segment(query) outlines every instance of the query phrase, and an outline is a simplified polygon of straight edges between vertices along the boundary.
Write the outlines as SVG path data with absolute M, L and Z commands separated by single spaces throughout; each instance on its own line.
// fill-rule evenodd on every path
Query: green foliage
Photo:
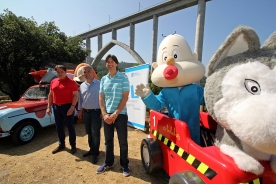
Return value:
M 59 29 L 53 22 L 46 22 L 43 24 L 38 26 L 36 22 L 32 19 L 28 19 L 20 16 L 17 16 L 8 10 L 4 10 L 4 13 L 0 15 L 0 43 L 1 47 L 0 52 L 0 77 L 0 91 L 10 96 L 13 101 L 18 99 L 29 86 L 33 84 L 33 78 L 28 74 L 32 68 L 38 70 L 43 62 L 54 62 L 58 64 L 65 62 L 78 63 L 84 60 L 88 53 L 81 38 L 77 37 L 68 37 L 62 32 Z
M 100 80 L 104 75 L 105 75 L 109 72 L 108 71 L 105 65 L 105 61 L 103 60 L 101 60 L 99 64 L 97 66 L 97 75 Z M 131 67 L 138 65 L 135 63 L 128 63 L 121 61 L 118 66 L 120 72 L 125 72 L 125 69 Z
M 205 87 L 205 85 L 207 77 L 205 75 L 200 81 L 200 86 Z
M 108 71 L 105 65 L 105 61 L 104 60 L 100 60 L 102 61 L 97 65 L 97 75 L 99 80 L 105 75 L 109 72 Z
M 4 93 L 0 91 L 0 96 L 6 96 L 6 94 L 4 94 Z
M 152 92 L 156 95 L 160 94 L 159 93 L 162 89 L 162 87 L 159 87 L 153 84 L 151 80 L 151 75 L 150 73 L 148 80 L 149 86 Z

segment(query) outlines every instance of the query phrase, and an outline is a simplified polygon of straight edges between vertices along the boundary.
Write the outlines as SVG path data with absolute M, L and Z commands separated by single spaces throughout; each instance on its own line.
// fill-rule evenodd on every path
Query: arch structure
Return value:
M 93 60 L 91 64 L 94 67 L 96 67 L 99 63 L 104 55 L 114 46 L 117 45 L 121 47 L 131 54 L 136 61 L 140 64 L 145 64 L 144 60 L 143 60 L 137 52 L 133 50 L 127 45 L 123 43 L 113 39 L 108 43 L 101 49 Z

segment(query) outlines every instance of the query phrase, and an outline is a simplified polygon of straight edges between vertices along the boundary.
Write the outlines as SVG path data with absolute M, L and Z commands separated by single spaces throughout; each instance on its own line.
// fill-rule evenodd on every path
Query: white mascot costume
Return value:
M 250 27 L 240 26 L 233 31 L 213 56 L 208 66 L 208 76 L 204 91 L 205 95 L 205 100 L 208 112 L 218 123 L 218 128 L 216 134 L 217 141 L 216 144 L 225 155 L 231 156 L 239 169 L 259 175 L 263 173 L 264 168 L 259 161 L 264 160 L 270 161 L 270 165 L 274 173 L 276 173 L 276 70 L 275 66 L 276 62 L 276 31 L 267 39 L 261 48 L 260 43 L 257 33 Z
M 189 127 L 192 139 L 198 144 L 200 144 L 200 132 L 199 113 L 200 105 L 203 104 L 203 88 L 198 85 L 193 83 L 198 81 L 205 75 L 205 69 L 202 63 L 197 60 L 197 53 L 192 54 L 191 50 L 186 40 L 181 36 L 177 34 L 173 34 L 164 38 L 159 47 L 157 61 L 152 64 L 154 70 L 151 77 L 153 84 L 160 87 L 164 87 L 159 94 L 156 96 L 152 93 L 148 85 L 141 84 L 136 87 L 135 94 L 141 97 L 147 107 L 154 110 L 160 110 L 167 106 L 169 116 L 183 121 L 187 123 Z

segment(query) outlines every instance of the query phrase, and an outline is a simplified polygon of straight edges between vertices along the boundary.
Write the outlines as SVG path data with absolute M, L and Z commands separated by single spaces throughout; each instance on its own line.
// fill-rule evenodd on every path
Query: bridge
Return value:
M 91 44 L 90 39 L 94 37 L 98 37 L 98 52 L 96 56 L 92 62 L 91 51 L 85 61 L 90 64 L 95 68 L 101 60 L 104 55 L 114 46 L 117 45 L 123 48 L 133 56 L 137 63 L 144 64 L 145 62 L 140 56 L 134 49 L 135 28 L 135 24 L 137 24 L 148 20 L 153 19 L 152 36 L 152 62 L 156 62 L 157 52 L 157 45 L 158 23 L 158 17 L 180 10 L 193 6 L 198 5 L 198 13 L 196 23 L 196 28 L 195 41 L 194 52 L 198 54 L 199 61 L 203 60 L 202 59 L 203 41 L 205 16 L 206 2 L 210 0 L 169 0 L 159 4 L 122 18 L 109 23 L 78 35 L 84 40 L 86 40 L 86 47 L 91 50 Z M 117 30 L 125 27 L 129 27 L 129 33 L 130 37 L 128 45 L 117 40 Z M 109 43 L 107 43 L 103 48 L 102 43 L 102 34 L 112 32 L 112 37 Z

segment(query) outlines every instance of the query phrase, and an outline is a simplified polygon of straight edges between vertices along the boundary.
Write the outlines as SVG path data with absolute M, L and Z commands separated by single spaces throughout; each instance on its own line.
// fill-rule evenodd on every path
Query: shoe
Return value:
M 92 155 L 92 164 L 96 164 L 98 161 L 98 155 Z
M 87 157 L 88 156 L 92 154 L 90 153 L 92 152 L 88 151 L 84 153 L 83 152 L 83 157 Z
M 105 163 L 101 165 L 96 171 L 97 175 L 98 174 L 105 172 L 105 171 L 110 169 L 114 166 L 113 165 L 111 166 L 107 166 Z
M 76 150 L 76 146 L 71 146 L 71 152 L 72 154 L 76 153 L 77 149 Z
M 166 181 L 169 181 L 170 180 L 170 176 L 165 172 L 164 176 Z
M 61 150 L 65 149 L 65 145 L 60 145 L 52 151 L 52 154 L 54 154 L 61 151 Z
M 130 175 L 130 168 L 128 167 L 124 167 L 123 170 L 123 175 L 126 177 Z

